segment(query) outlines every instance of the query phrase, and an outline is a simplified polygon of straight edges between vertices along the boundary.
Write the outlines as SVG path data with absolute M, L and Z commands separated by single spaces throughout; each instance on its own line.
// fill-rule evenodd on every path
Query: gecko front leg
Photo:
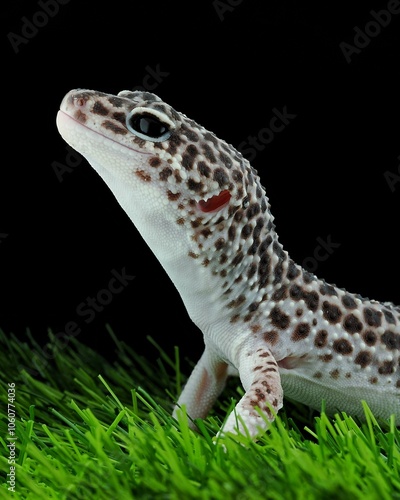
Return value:
M 228 364 L 219 358 L 212 349 L 206 346 L 204 352 L 190 376 L 179 398 L 173 414 L 175 419 L 182 406 L 185 406 L 187 413 L 190 418 L 189 424 L 191 428 L 196 429 L 195 425 L 193 424 L 193 420 L 199 418 L 205 418 L 213 404 L 220 394 L 225 386 L 228 375 Z
M 246 392 L 230 415 L 221 431 L 222 436 L 228 432 L 237 433 L 248 433 L 251 437 L 255 437 L 267 427 L 267 421 L 273 422 L 275 416 L 273 412 L 277 413 L 283 405 L 283 393 L 278 366 L 273 356 L 269 350 L 265 348 L 259 348 L 254 353 L 249 352 L 241 356 L 239 371 L 241 380 Z

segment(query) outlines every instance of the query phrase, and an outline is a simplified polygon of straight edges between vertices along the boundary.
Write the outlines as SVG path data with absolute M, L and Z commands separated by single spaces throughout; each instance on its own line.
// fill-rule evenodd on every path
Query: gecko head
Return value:
M 136 225 L 138 217 L 148 221 L 157 217 L 191 229 L 217 225 L 221 228 L 225 220 L 246 216 L 246 212 L 254 216 L 267 209 L 264 194 L 255 171 L 237 150 L 183 114 L 178 112 L 155 95 L 144 91 L 122 91 L 116 96 L 95 91 L 77 89 L 68 93 L 62 102 L 57 119 L 57 125 L 62 136 L 72 147 L 85 156 L 94 169 L 101 175 Z

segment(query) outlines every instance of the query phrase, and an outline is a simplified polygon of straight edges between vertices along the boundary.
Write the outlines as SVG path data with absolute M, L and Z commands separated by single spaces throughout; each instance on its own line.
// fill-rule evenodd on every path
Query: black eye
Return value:
M 142 139 L 158 142 L 168 139 L 171 134 L 169 126 L 161 121 L 158 117 L 148 113 L 130 113 L 127 118 L 127 126 L 130 131 Z

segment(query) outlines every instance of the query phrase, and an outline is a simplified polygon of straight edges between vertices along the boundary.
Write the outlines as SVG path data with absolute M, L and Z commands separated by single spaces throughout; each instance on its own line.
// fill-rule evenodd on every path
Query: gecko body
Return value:
M 283 394 L 319 410 L 324 399 L 329 413 L 342 410 L 363 418 L 362 400 L 366 400 L 376 417 L 388 418 L 392 413 L 400 420 L 400 308 L 392 304 L 373 301 L 328 284 L 295 263 L 280 244 L 274 225 L 269 203 L 256 171 L 238 151 L 151 93 L 123 91 L 116 96 L 89 90 L 73 90 L 63 100 L 57 118 L 58 129 L 65 140 L 84 156 L 105 181 L 154 253 L 178 289 L 190 317 L 203 333 L 206 349 L 189 378 L 177 403 L 175 414 L 184 405 L 191 419 L 204 418 L 224 387 L 228 376 L 238 374 L 246 392 L 227 419 L 223 432 L 242 432 L 246 428 L 253 437 L 263 430 L 282 406 Z

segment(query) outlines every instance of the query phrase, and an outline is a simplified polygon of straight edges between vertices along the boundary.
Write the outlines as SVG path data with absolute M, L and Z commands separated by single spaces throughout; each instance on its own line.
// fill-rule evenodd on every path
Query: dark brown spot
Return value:
M 333 358 L 332 354 L 326 354 L 318 357 L 324 362 L 330 362 Z
M 162 163 L 159 157 L 153 156 L 155 157 L 151 157 L 148 162 L 151 167 L 155 168 L 160 167 L 158 166 Z
M 227 304 L 227 307 L 230 308 L 236 308 L 238 307 L 245 302 L 246 298 L 245 299 L 245 295 L 241 294 L 241 295 Z
M 274 277 L 273 284 L 275 285 L 279 284 L 282 280 L 283 270 L 283 261 L 281 258 L 276 265 L 274 269 Z
M 160 180 L 165 181 L 166 181 L 171 174 L 172 174 L 172 169 L 169 167 L 167 167 L 160 171 L 159 176 Z
M 221 188 L 223 187 L 228 183 L 229 179 L 225 172 L 222 168 L 216 168 L 214 171 L 213 178 L 219 185 Z
M 290 324 L 290 320 L 289 316 L 284 313 L 276 306 L 271 310 L 270 315 L 271 321 L 274 326 L 280 329 L 286 329 L 289 325 Z
M 185 218 L 183 217 L 181 217 L 176 220 L 176 221 L 178 225 L 184 225 L 185 221 Z
M 326 346 L 328 337 L 328 334 L 326 330 L 319 330 L 316 335 L 314 340 L 314 344 L 317 348 L 321 348 Z
M 303 292 L 303 297 L 305 302 L 307 306 L 311 311 L 315 311 L 318 307 L 319 301 L 319 297 L 317 293 L 318 292 L 313 291 L 311 292 Z
M 380 367 L 379 366 L 378 372 L 383 375 L 386 375 L 393 374 L 395 370 L 395 365 L 394 361 L 384 361 Z
M 279 301 L 284 299 L 287 298 L 288 294 L 288 290 L 286 286 L 281 286 L 273 293 L 272 298 L 272 300 L 275 302 L 279 302 Z
M 296 284 L 295 284 L 291 286 L 289 293 L 290 293 L 290 297 L 294 300 L 300 300 L 302 296 L 302 289 Z
M 245 224 L 242 229 L 241 234 L 241 238 L 246 239 L 252 234 L 252 228 L 251 224 Z
M 236 222 L 240 222 L 242 219 L 244 214 L 244 210 L 240 208 L 240 209 L 237 210 L 234 216 L 235 223 Z
M 379 311 L 375 310 L 371 308 L 365 308 L 364 311 L 364 316 L 366 323 L 370 326 L 378 327 L 381 326 L 381 322 L 382 313 Z
M 251 219 L 260 213 L 260 205 L 257 203 L 251 203 L 248 208 L 246 212 L 247 217 L 249 220 Z
M 219 263 L 222 265 L 226 263 L 228 259 L 228 256 L 225 253 L 221 254 L 221 255 L 219 259 Z
M 357 305 L 355 301 L 350 295 L 346 294 L 342 297 L 342 304 L 348 309 L 354 309 L 358 306 Z
M 213 151 L 209 144 L 205 143 L 201 145 L 204 152 L 205 157 L 212 163 L 216 163 L 216 159 Z
M 236 323 L 240 318 L 240 314 L 236 314 L 232 316 L 230 320 L 231 323 Z
M 142 170 L 136 170 L 135 173 L 135 175 L 139 177 L 142 180 L 146 182 L 150 182 L 151 181 L 151 177 L 149 174 Z
M 181 193 L 172 193 L 172 192 L 168 190 L 167 193 L 168 199 L 171 201 L 176 201 L 181 195 Z
M 207 178 L 209 178 L 211 173 L 211 169 L 209 168 L 205 162 L 201 161 L 199 163 L 198 161 L 197 168 L 199 173 Z
M 203 186 L 203 183 L 194 181 L 192 178 L 189 178 L 187 182 L 187 185 L 190 191 L 191 190 L 197 192 L 202 190 Z
M 336 379 L 338 379 L 340 373 L 338 369 L 336 369 L 330 372 L 330 374 L 331 378 Z
M 381 340 L 389 350 L 400 349 L 400 335 L 396 334 L 392 331 L 386 330 L 382 336 L 381 335 Z
M 296 326 L 296 327 L 293 333 L 292 332 L 291 340 L 296 341 L 294 342 L 302 340 L 308 336 L 310 331 L 310 326 L 306 323 L 301 323 Z
M 371 377 L 369 380 L 370 383 L 374 385 L 375 383 L 376 385 L 378 381 L 377 377 Z
M 320 293 L 323 295 L 333 296 L 337 296 L 338 295 L 336 290 L 334 286 L 331 285 L 324 282 L 320 287 Z
M 121 135 L 125 135 L 127 134 L 127 130 L 117 125 L 114 122 L 107 120 L 102 123 L 102 127 L 103 127 L 108 130 L 111 130 L 114 134 Z
M 370 352 L 366 351 L 360 351 L 357 355 L 354 361 L 355 363 L 360 365 L 363 369 L 364 368 L 370 364 L 372 360 L 372 355 Z
M 311 272 L 303 270 L 303 278 L 305 283 L 308 284 L 315 280 L 316 279 L 314 275 Z
M 300 273 L 300 271 L 298 267 L 292 260 L 289 260 L 288 270 L 287 275 L 288 279 L 292 280 L 298 277 Z
M 249 312 L 253 312 L 257 310 L 259 306 L 259 302 L 252 302 L 248 307 Z
M 263 334 L 263 338 L 265 341 L 266 342 L 272 345 L 273 345 L 278 341 L 279 335 L 277 331 L 275 330 L 270 330 L 272 331 L 268 331 Z
M 99 115 L 104 116 L 108 115 L 109 111 L 108 110 L 102 103 L 97 101 L 93 106 L 92 111 L 94 114 L 98 114 Z
M 313 378 L 317 378 L 318 379 L 322 378 L 322 373 L 320 372 L 316 372 L 313 376 Z
M 234 267 L 240 263 L 243 260 L 244 256 L 243 252 L 242 251 L 238 251 L 231 263 L 232 266 Z
M 323 315 L 326 320 L 333 324 L 337 323 L 340 321 L 342 314 L 339 308 L 335 305 L 331 304 L 327 301 L 323 301 Z
M 189 257 L 196 259 L 200 256 L 199 255 L 191 251 L 189 251 L 188 254 Z
M 108 96 L 107 98 L 110 103 L 113 106 L 117 108 L 123 107 L 126 103 L 127 102 L 123 99 L 119 97 L 115 96 Z
M 209 228 L 205 228 L 201 230 L 201 233 L 204 238 L 208 238 L 212 233 L 212 232 Z
M 333 342 L 333 347 L 334 351 L 342 355 L 348 355 L 352 353 L 353 349 L 352 345 L 351 344 L 348 340 L 344 339 L 338 339 Z
M 351 314 L 349 314 L 344 318 L 343 325 L 344 329 L 348 332 L 352 334 L 359 332 L 361 332 L 362 328 L 362 324 L 355 315 Z
M 296 315 L 299 317 L 303 315 L 303 309 L 299 308 L 297 309 L 296 310 Z
M 365 343 L 369 346 L 374 346 L 377 340 L 377 335 L 371 330 L 366 330 L 362 335 L 362 337 Z
M 126 118 L 126 116 L 124 112 L 114 112 L 112 115 L 112 116 L 115 120 L 119 122 L 123 125 L 125 126 Z
M 225 167 L 229 169 L 232 167 L 232 162 L 231 157 L 221 152 L 219 155 L 220 158 Z
M 82 110 L 77 110 L 74 114 L 75 119 L 79 122 L 85 124 L 87 120 L 87 118 L 86 114 L 81 111 Z
M 396 324 L 396 321 L 394 315 L 389 310 L 383 309 L 383 313 L 387 322 L 390 324 Z
M 202 223 L 202 219 L 203 218 L 200 217 L 196 218 L 197 219 L 191 221 L 191 226 L 194 228 L 198 228 Z
M 175 170 L 174 172 L 174 176 L 176 181 L 178 184 L 182 182 L 182 178 L 179 172 L 180 171 Z
M 191 145 L 188 145 L 185 151 L 182 155 L 182 166 L 187 170 L 191 170 L 193 167 L 195 159 L 198 154 L 198 150 L 193 144 L 189 144 Z
M 247 275 L 248 279 L 251 279 L 255 274 L 257 270 L 257 267 L 255 263 L 251 264 L 248 270 Z
M 199 139 L 197 134 L 190 128 L 185 125 L 182 125 L 181 130 L 182 134 L 184 134 L 189 140 L 193 142 L 197 142 Z

